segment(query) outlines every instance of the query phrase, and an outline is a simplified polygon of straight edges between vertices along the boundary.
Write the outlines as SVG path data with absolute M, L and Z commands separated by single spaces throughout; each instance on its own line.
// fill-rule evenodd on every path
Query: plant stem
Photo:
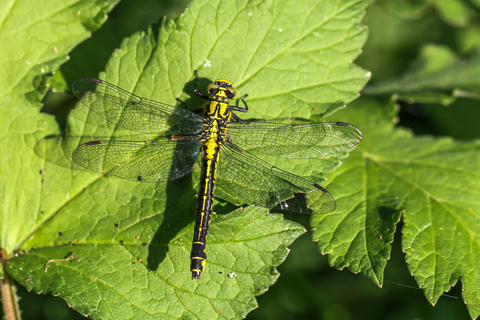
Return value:
M 16 290 L 15 285 L 13 280 L 10 276 L 6 271 L 5 265 L 6 259 L 4 250 L 1 250 L 1 264 L 4 271 L 4 278 L 0 282 L 2 297 L 4 316 L 6 320 L 21 320 L 18 304 L 18 299 L 16 295 Z

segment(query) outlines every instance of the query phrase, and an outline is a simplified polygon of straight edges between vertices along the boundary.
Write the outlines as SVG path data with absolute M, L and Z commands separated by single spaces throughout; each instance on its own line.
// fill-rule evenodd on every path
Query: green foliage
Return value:
M 475 6 L 480 8 L 480 3 L 477 1 L 471 1 L 472 3 L 460 0 L 452 0 L 448 1 L 438 0 L 397 0 L 399 1 L 391 0 L 384 0 L 382 4 L 391 12 L 406 19 L 415 19 L 420 18 L 433 10 L 437 11 L 440 18 L 449 24 L 459 27 L 464 27 L 468 25 L 470 21 L 475 15 Z
M 56 137 L 59 131 L 51 117 L 25 106 L 35 122 L 15 123 L 26 119 L 18 115 L 4 118 L 5 126 L 15 128 L 19 140 L 31 136 L 25 148 L 25 157 L 36 162 L 25 170 L 20 163 L 3 163 L 2 168 L 15 167 L 17 172 L 7 177 L 7 187 L 29 185 L 29 201 L 24 193 L 11 190 L 11 198 L 20 214 L 12 214 L 12 205 L 4 206 L 1 214 L 3 230 L 1 246 L 11 255 L 18 249 L 19 255 L 9 257 L 6 272 L 31 290 L 58 295 L 80 313 L 97 319 L 194 318 L 241 318 L 256 306 L 254 296 L 263 293 L 279 276 L 275 268 L 286 258 L 288 245 L 304 231 L 304 227 L 260 208 L 249 207 L 213 218 L 208 245 L 208 265 L 200 281 L 190 280 L 189 260 L 198 169 L 182 180 L 154 185 L 130 182 L 115 178 L 99 176 L 72 166 L 69 157 L 74 147 L 91 137 L 120 138 L 133 133 L 112 126 L 84 107 L 76 108 L 68 117 L 63 139 Z M 235 83 L 237 90 L 251 94 L 252 117 L 309 117 L 313 114 L 332 112 L 353 99 L 369 78 L 369 73 L 352 64 L 366 38 L 366 31 L 359 23 L 366 5 L 365 1 L 312 1 L 300 5 L 291 2 L 195 1 L 177 21 L 163 21 L 144 32 L 138 32 L 125 39 L 109 60 L 101 77 L 143 97 L 174 104 L 178 96 L 192 105 L 200 105 L 198 100 L 188 98 L 192 93 L 193 70 L 198 69 L 202 77 L 201 88 L 214 78 L 226 76 Z M 319 169 L 303 169 L 287 162 L 282 168 L 307 176 L 320 176 Z M 71 15 L 93 12 L 92 21 L 98 14 L 89 2 L 71 9 Z M 338 157 L 323 166 L 332 169 L 338 166 Z M 55 78 L 56 87 L 61 89 L 64 76 Z M 92 23 L 83 21 L 85 33 L 92 28 Z M 20 185 L 14 175 L 23 172 Z M 20 101 L 25 91 L 16 88 Z M 271 104 L 281 106 L 272 113 Z M 19 147 L 9 149 L 21 154 Z
M 398 99 L 412 103 L 416 101 L 430 103 L 435 102 L 439 102 L 446 105 L 450 104 L 456 97 L 468 97 L 479 99 L 480 95 L 480 59 L 478 55 L 465 59 L 461 59 L 455 56 L 454 52 L 448 48 L 432 45 L 428 45 L 422 48 L 418 60 L 412 65 L 411 69 L 399 78 L 384 82 L 375 86 L 368 87 L 363 93 L 372 95 L 385 94 L 396 94 Z
M 58 134 L 58 130 L 52 117 L 39 113 L 41 106 L 40 101 L 46 90 L 46 84 L 53 71 L 66 61 L 68 52 L 77 44 L 88 36 L 89 32 L 98 28 L 105 19 L 105 13 L 110 10 L 117 1 L 100 1 L 95 7 L 86 3 L 82 6 L 77 5 L 71 6 L 66 2 L 59 2 L 46 7 L 43 3 L 24 4 L 23 7 L 12 1 L 3 2 L 0 55 L 0 63 L 3 71 L 0 79 L 1 117 L 0 122 L 3 129 L 0 135 L 5 149 L 0 160 L 2 183 L 2 210 L 0 214 L 0 221 L 2 228 L 0 235 L 0 246 L 9 253 L 19 248 L 40 222 L 44 220 L 47 215 L 42 215 L 40 207 L 44 201 L 45 194 L 42 190 L 43 176 L 40 172 L 44 165 L 45 160 L 35 156 L 34 147 L 38 140 L 48 134 Z M 61 33 L 56 26 L 61 26 Z
M 17 279 L 27 279 L 25 286 L 36 291 L 59 294 L 76 310 L 95 319 L 109 319 L 120 317 L 125 319 L 192 318 L 209 318 L 216 314 L 222 318 L 240 318 L 257 305 L 252 295 L 262 293 L 266 287 L 274 283 L 278 275 L 274 267 L 282 262 L 287 254 L 287 246 L 305 230 L 300 225 L 285 220 L 279 215 L 272 215 L 265 209 L 250 207 L 246 209 L 239 209 L 227 215 L 217 216 L 212 224 L 209 245 L 208 271 L 203 274 L 202 281 L 192 281 L 189 266 L 192 226 L 178 231 L 177 215 L 162 218 L 160 214 L 153 217 L 136 217 L 132 213 L 116 228 L 113 223 L 107 223 L 109 217 L 95 217 L 93 223 L 77 223 L 77 217 L 70 217 L 75 227 L 64 227 L 66 241 L 73 239 L 86 239 L 75 245 L 45 245 L 15 259 L 7 266 L 7 272 Z M 96 223 L 101 229 L 77 230 Z M 76 212 L 63 210 L 65 218 L 56 219 L 63 221 Z M 108 189 L 100 192 L 106 195 L 113 190 L 107 182 Z M 182 210 L 187 212 L 194 204 L 190 202 Z M 144 198 L 142 206 L 155 207 L 153 201 L 149 206 Z M 45 239 L 50 235 L 39 234 L 38 238 Z M 103 208 L 104 202 L 97 204 Z
M 478 267 L 474 262 L 478 257 L 478 250 L 475 241 L 480 226 L 478 216 L 479 208 L 476 192 L 478 181 L 480 157 L 480 142 L 455 142 L 450 138 L 414 137 L 406 130 L 393 128 L 393 104 L 389 110 L 374 100 L 363 99 L 350 104 L 352 110 L 346 118 L 356 119 L 363 129 L 364 140 L 352 155 L 348 163 L 335 171 L 333 183 L 328 185 L 328 189 L 336 193 L 339 207 L 347 209 L 334 215 L 313 215 L 314 239 L 318 242 L 321 252 L 329 254 L 330 263 L 337 268 L 347 267 L 353 272 L 364 274 L 378 284 L 382 285 L 384 268 L 390 255 L 390 244 L 393 239 L 396 225 L 402 211 L 404 223 L 402 242 L 409 268 L 420 287 L 424 288 L 425 295 L 432 304 L 436 303 L 439 297 L 461 278 L 464 290 L 463 297 L 472 316 L 478 313 L 478 293 L 475 287 L 476 280 L 475 271 Z
M 113 126 L 80 104 L 69 114 L 61 140 L 62 121 L 39 111 L 48 83 L 61 90 L 70 86 L 72 81 L 103 68 L 100 77 L 140 96 L 176 105 L 176 97 L 185 100 L 192 109 L 204 103 L 193 94 L 193 70 L 199 69 L 201 91 L 215 78 L 231 79 L 240 95 L 247 93 L 251 118 L 313 121 L 348 121 L 361 129 L 365 138 L 355 151 L 326 158 L 295 161 L 265 157 L 270 164 L 320 183 L 328 177 L 324 185 L 336 197 L 338 209 L 334 214 L 311 216 L 312 235 L 321 253 L 327 253 L 330 265 L 364 275 L 381 286 L 399 220 L 404 221 L 401 240 L 409 270 L 431 304 L 461 279 L 463 299 L 472 318 L 480 315 L 480 291 L 475 287 L 478 262 L 479 207 L 478 203 L 479 141 L 460 142 L 449 138 L 420 137 L 396 126 L 398 108 L 385 95 L 407 101 L 452 103 L 456 97 L 478 97 L 478 50 L 480 42 L 477 20 L 479 1 L 404 1 L 382 0 L 368 9 L 366 21 L 372 32 L 361 57 L 357 59 L 368 33 L 361 23 L 368 0 L 253 1 L 193 1 L 179 20 L 163 21 L 126 37 L 104 66 L 100 57 L 109 54 L 107 37 L 66 63 L 69 52 L 105 21 L 106 15 L 118 1 L 83 1 L 74 4 L 59 0 L 46 4 L 5 2 L 0 31 L 0 64 L 4 72 L 0 82 L 2 155 L 0 165 L 2 206 L 0 212 L 0 246 L 9 256 L 1 276 L 8 274 L 29 290 L 59 296 L 77 311 L 94 319 L 241 318 L 257 306 L 256 297 L 264 292 L 280 277 L 276 267 L 286 259 L 289 245 L 305 231 L 301 225 L 257 207 L 238 209 L 224 200 L 217 200 L 207 248 L 207 267 L 200 281 L 190 280 L 189 260 L 199 168 L 183 179 L 155 185 L 96 175 L 73 165 L 69 157 L 76 146 L 94 138 L 147 139 Z M 326 307 L 316 318 L 349 318 L 348 311 L 318 302 L 331 293 L 324 282 L 307 291 L 312 303 L 301 302 L 288 306 L 275 299 L 275 309 Z M 306 265 L 317 271 L 319 262 L 306 252 L 293 271 L 298 276 Z M 373 82 L 363 91 L 370 97 L 357 99 L 345 109 L 335 112 L 355 99 L 371 75 L 366 69 L 373 70 Z M 373 319 L 374 306 L 351 317 Z M 310 279 L 295 278 L 295 285 L 309 286 Z M 451 28 L 446 42 L 442 28 Z M 287 312 L 278 312 L 279 318 L 289 319 Z M 300 294 L 291 287 L 292 301 Z M 273 318 L 274 311 L 260 318 Z M 398 311 L 405 317 L 419 317 Z M 224 191 L 219 183 L 218 196 Z

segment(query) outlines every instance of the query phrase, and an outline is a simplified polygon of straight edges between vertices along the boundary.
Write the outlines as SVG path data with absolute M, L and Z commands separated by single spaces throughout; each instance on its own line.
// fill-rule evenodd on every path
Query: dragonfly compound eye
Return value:
M 219 89 L 219 85 L 215 83 L 211 83 L 213 84 L 208 85 L 207 90 L 208 94 L 215 94 Z
M 233 99 L 235 98 L 237 94 L 236 90 L 232 87 L 231 87 L 227 89 L 227 95 L 229 99 Z

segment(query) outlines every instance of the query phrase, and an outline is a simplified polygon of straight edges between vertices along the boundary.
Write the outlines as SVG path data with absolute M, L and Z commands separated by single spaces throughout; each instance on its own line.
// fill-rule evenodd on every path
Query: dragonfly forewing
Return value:
M 229 124 L 229 134 L 232 142 L 246 150 L 253 151 L 284 158 L 317 158 L 341 152 L 356 146 L 362 139 L 362 134 L 359 129 L 350 124 L 339 122 L 331 122 L 295 125 L 275 123 L 257 122 L 252 122 L 244 124 L 238 122 Z
M 200 132 L 202 128 L 202 117 L 190 111 L 159 102 L 146 99 L 137 96 L 111 84 L 102 80 L 94 78 L 83 78 L 73 83 L 72 88 L 73 92 L 79 99 L 83 103 L 93 111 L 108 121 L 126 129 L 138 132 L 158 135 L 165 134 L 196 134 Z

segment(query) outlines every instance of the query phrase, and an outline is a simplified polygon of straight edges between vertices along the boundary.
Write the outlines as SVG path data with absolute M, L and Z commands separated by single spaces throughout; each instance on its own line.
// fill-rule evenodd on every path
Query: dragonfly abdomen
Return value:
M 194 230 L 194 235 L 191 253 L 191 263 L 192 279 L 199 279 L 204 269 L 206 261 L 206 240 L 210 224 L 214 197 L 216 173 L 220 150 L 220 145 L 210 140 L 203 148 L 203 162 L 198 197 L 198 201 L 196 213 L 196 220 Z

